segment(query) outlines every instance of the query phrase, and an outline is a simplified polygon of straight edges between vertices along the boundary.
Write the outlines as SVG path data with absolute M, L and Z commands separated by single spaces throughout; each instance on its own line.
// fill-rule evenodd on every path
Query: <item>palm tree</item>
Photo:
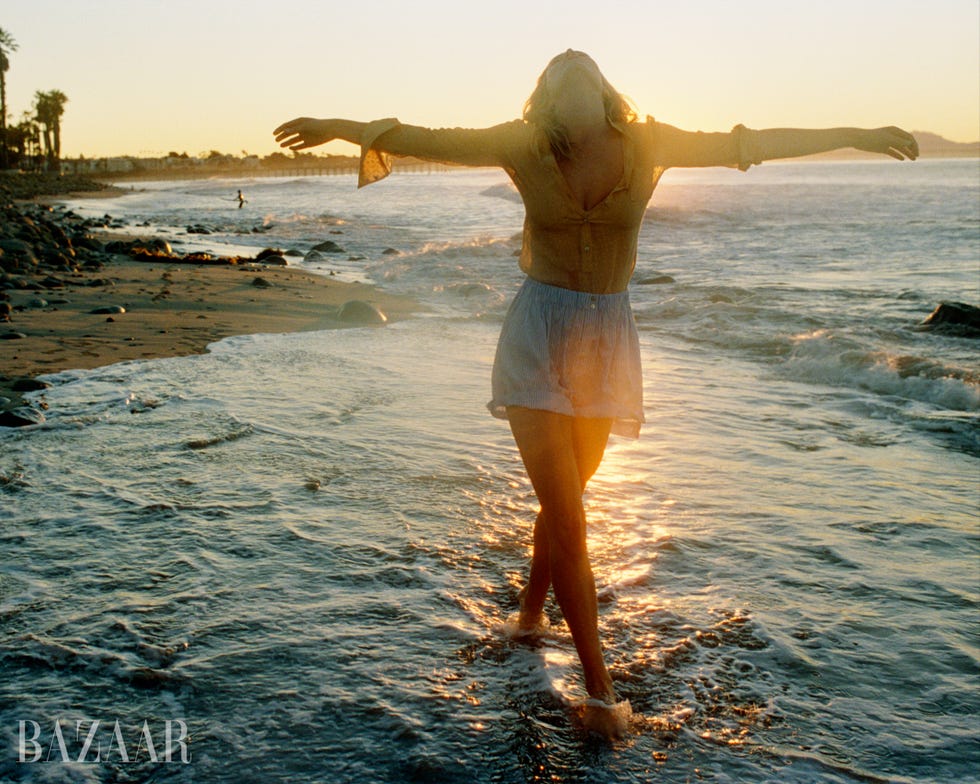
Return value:
M 15 161 L 19 161 L 21 166 L 31 166 L 38 156 L 40 151 L 40 131 L 35 119 L 29 112 L 25 112 L 22 121 L 7 128 L 8 152 Z
M 59 90 L 52 90 L 47 92 L 37 91 L 35 95 L 35 108 L 37 121 L 43 126 L 43 136 L 48 170 L 56 170 L 60 157 L 60 121 L 64 111 L 64 104 L 68 101 L 67 96 Z
M 18 50 L 18 44 L 9 33 L 0 28 L 0 168 L 8 168 L 8 151 L 6 131 L 7 112 L 5 74 L 9 67 L 8 53 Z
M 52 114 L 51 103 L 46 92 L 40 91 L 36 91 L 34 99 L 35 118 L 37 122 L 43 129 L 42 137 L 43 145 L 43 151 L 46 159 L 51 159 L 53 143 L 51 134 L 52 118 Z

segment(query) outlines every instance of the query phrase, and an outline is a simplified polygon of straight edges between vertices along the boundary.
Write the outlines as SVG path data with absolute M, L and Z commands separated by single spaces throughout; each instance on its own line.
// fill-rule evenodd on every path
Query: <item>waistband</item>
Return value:
M 551 302 L 564 306 L 575 308 L 603 308 L 614 307 L 621 303 L 629 303 L 629 290 L 607 294 L 598 294 L 565 288 L 543 283 L 530 277 L 526 277 L 520 289 L 541 296 Z

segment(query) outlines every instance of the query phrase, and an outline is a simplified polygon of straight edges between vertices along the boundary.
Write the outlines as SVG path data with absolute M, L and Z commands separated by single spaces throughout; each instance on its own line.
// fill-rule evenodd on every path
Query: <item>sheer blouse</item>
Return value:
M 543 131 L 519 119 L 483 129 L 433 129 L 403 124 L 393 117 L 368 123 L 362 134 L 359 187 L 378 181 L 390 174 L 390 156 L 411 156 L 444 163 L 474 166 L 499 166 L 507 173 L 523 199 L 525 211 L 520 267 L 528 275 L 541 283 L 604 295 L 625 290 L 635 265 L 638 233 L 650 196 L 663 173 L 669 167 L 732 166 L 743 170 L 762 161 L 755 132 L 739 124 L 728 133 L 688 132 L 646 117 L 646 121 L 613 125 L 623 138 L 623 174 L 618 184 L 598 203 L 588 210 L 574 199 Z

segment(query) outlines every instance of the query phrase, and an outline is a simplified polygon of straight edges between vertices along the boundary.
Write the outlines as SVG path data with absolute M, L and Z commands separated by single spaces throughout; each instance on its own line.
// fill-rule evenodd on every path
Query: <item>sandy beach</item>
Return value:
M 373 304 L 393 320 L 412 310 L 410 301 L 381 293 L 367 285 L 343 283 L 301 271 L 256 265 L 208 266 L 118 260 L 98 272 L 81 272 L 66 277 L 63 289 L 12 291 L 10 301 L 15 310 L 6 330 L 25 334 L 26 338 L 2 343 L 4 373 L 9 376 L 32 376 L 69 369 L 95 367 L 120 361 L 202 353 L 208 344 L 232 335 L 317 330 L 350 325 L 337 319 L 338 310 L 346 301 L 359 300 Z M 119 306 L 126 312 L 111 314 L 92 311 Z
M 209 344 L 233 335 L 321 330 L 365 323 L 342 318 L 341 307 L 352 300 L 369 304 L 393 321 L 403 317 L 416 307 L 410 299 L 386 294 L 368 285 L 341 282 L 307 272 L 245 259 L 229 259 L 222 263 L 200 263 L 175 254 L 140 261 L 120 253 L 99 253 L 95 263 L 60 266 L 42 261 L 23 274 L 3 273 L 0 307 L 7 322 L 0 324 L 0 400 L 0 410 L 8 412 L 23 405 L 22 396 L 36 376 L 72 369 L 85 369 L 124 361 L 203 353 Z M 2 238 L 11 235 L 12 213 L 20 220 L 40 203 L 50 206 L 55 197 L 41 185 L 32 203 L 8 204 Z M 119 237 L 94 230 L 87 236 L 97 244 L 119 243 Z M 52 224 L 66 223 L 53 211 Z M 44 247 L 39 240 L 32 248 Z

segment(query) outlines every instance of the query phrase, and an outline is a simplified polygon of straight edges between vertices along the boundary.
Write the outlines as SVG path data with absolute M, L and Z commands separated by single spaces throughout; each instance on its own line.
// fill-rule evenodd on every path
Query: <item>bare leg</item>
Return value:
M 534 524 L 534 535 L 533 552 L 528 583 L 520 594 L 520 605 L 519 630 L 533 630 L 541 623 L 545 601 L 551 585 L 550 554 L 546 529 L 540 511 Z
M 550 552 L 546 528 L 542 521 L 542 515 L 540 511 L 535 522 L 532 560 L 528 583 L 520 594 L 520 612 L 519 629 L 535 629 L 543 617 L 543 609 L 551 583 Z M 607 420 L 582 419 L 572 421 L 573 439 L 582 494 L 587 484 L 600 465 L 608 438 L 611 423 Z
M 598 636 L 598 616 L 595 585 L 588 558 L 582 490 L 601 460 L 610 427 L 609 420 L 581 420 L 541 410 L 510 407 L 508 417 L 525 465 L 541 506 L 541 512 L 535 527 L 535 553 L 532 565 L 532 577 L 524 598 L 527 620 L 535 610 L 538 616 L 548 587 L 543 578 L 549 575 L 560 607 L 571 632 L 584 671 L 586 688 L 591 697 L 609 703 L 616 701 L 613 685 L 604 661 Z M 542 571 L 547 562 L 548 574 Z

